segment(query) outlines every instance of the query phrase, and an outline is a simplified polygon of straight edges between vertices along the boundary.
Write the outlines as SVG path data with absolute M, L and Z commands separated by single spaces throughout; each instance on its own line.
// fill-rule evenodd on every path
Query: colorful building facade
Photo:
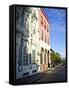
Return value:
M 39 62 L 40 60 L 39 64 L 40 63 L 39 67 L 40 65 L 40 70 L 38 71 L 43 72 L 47 70 L 47 69 L 51 67 L 51 63 L 50 54 L 50 39 L 49 26 L 48 18 L 47 17 L 43 11 L 43 9 L 39 9 L 38 12 L 38 16 L 39 30 Z
M 42 10 L 40 8 L 28 7 L 17 7 L 16 10 L 16 76 L 17 80 L 19 78 L 26 77 L 30 75 L 36 74 L 37 73 L 46 71 L 47 68 L 50 68 L 51 63 L 50 56 L 50 43 L 49 28 L 49 24 L 47 18 L 44 14 Z

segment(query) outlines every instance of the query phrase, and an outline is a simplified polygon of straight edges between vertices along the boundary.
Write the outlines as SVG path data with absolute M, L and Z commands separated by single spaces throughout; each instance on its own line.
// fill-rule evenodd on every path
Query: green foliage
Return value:
M 51 62 L 55 64 L 57 64 L 61 62 L 61 58 L 59 53 L 52 52 L 51 55 Z
M 60 61 L 62 62 L 60 63 L 66 64 L 67 63 L 66 59 L 64 59 Z

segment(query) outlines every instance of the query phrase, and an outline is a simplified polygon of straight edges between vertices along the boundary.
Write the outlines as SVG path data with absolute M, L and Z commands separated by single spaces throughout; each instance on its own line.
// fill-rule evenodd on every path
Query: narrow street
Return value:
M 62 66 L 60 65 L 56 67 L 51 69 L 50 71 L 49 69 L 47 73 L 45 73 L 44 77 L 43 77 L 40 79 L 35 81 L 34 83 L 40 83 L 47 82 L 45 83 L 52 82 L 59 82 L 66 81 L 66 70 L 65 66 Z

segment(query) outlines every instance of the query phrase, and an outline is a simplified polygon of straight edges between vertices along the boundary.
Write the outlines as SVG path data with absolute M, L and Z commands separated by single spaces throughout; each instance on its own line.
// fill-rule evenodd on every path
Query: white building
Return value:
M 37 73 L 38 69 L 37 62 L 37 47 L 38 41 L 37 43 L 38 39 L 37 41 L 38 37 L 38 32 L 37 34 L 38 26 L 37 16 L 36 13 L 37 15 L 37 10 L 36 8 L 24 7 L 17 7 L 16 10 L 16 78 L 27 77 L 25 76 L 31 75 Z

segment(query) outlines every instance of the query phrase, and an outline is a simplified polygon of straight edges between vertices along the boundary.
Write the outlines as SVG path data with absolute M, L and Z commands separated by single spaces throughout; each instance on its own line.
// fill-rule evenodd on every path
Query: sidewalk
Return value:
M 39 73 L 29 76 L 16 80 L 16 84 L 32 84 L 36 81 L 43 77 L 44 75 L 44 73 Z
M 39 73 L 29 76 L 16 80 L 16 84 L 18 85 L 19 84 L 33 84 L 34 83 L 45 76 L 45 74 L 49 73 L 50 72 L 56 68 L 55 66 L 54 68 L 50 68 L 45 72 Z

